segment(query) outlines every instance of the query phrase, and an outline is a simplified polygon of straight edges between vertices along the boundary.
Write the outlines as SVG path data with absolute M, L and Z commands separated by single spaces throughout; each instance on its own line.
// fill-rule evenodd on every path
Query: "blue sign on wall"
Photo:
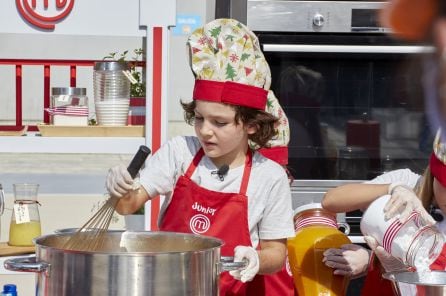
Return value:
M 173 29 L 172 31 L 173 35 L 187 35 L 191 34 L 194 30 L 202 25 L 201 20 L 201 16 L 197 15 L 177 15 L 176 18 L 176 25 Z

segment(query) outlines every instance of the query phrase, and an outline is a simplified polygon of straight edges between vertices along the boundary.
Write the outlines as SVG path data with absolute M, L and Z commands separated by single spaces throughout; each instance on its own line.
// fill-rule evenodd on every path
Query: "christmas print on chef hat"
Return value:
M 446 147 L 445 143 L 441 141 L 441 133 L 442 135 L 441 129 L 438 129 L 436 136 L 434 140 L 433 148 L 433 152 L 431 155 L 429 163 L 431 173 L 442 185 L 446 187 Z
M 278 118 L 277 135 L 267 143 L 268 148 L 263 148 L 259 151 L 267 157 L 276 161 L 283 165 L 287 164 L 288 156 L 289 129 L 288 120 L 273 92 L 269 90 L 271 83 L 271 73 L 260 47 L 257 37 L 246 26 L 234 19 L 217 19 L 197 29 L 190 35 L 187 43 L 190 55 L 190 64 L 196 80 L 192 99 L 213 101 L 242 106 L 263 110 Z M 260 148 L 250 142 L 251 148 L 255 149 Z

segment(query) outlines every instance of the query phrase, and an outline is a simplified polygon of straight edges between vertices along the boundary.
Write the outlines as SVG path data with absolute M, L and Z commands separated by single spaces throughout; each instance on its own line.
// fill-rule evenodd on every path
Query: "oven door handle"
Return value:
M 263 44 L 263 52 L 279 52 L 324 53 L 354 53 L 373 54 L 377 53 L 382 54 L 408 54 L 431 53 L 435 52 L 435 48 L 432 46 L 388 46 L 342 45 L 312 45 L 290 44 Z

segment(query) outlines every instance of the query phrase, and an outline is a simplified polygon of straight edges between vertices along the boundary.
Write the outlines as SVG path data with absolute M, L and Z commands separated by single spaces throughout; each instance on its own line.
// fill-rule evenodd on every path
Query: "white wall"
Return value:
M 14 34 L 0 34 L 0 58 L 72 59 L 101 59 L 111 52 L 120 52 L 142 47 L 144 43 L 141 37 L 78 36 Z M 169 67 L 168 96 L 168 111 L 170 124 L 168 128 L 169 136 L 186 133 L 191 135 L 192 129 L 184 124 L 182 110 L 179 103 L 180 99 L 189 100 L 192 93 L 194 79 L 188 64 L 185 46 L 187 35 L 170 35 L 169 63 Z M 24 84 L 23 91 L 24 121 L 39 122 L 43 120 L 43 77 L 41 68 L 31 67 L 24 68 Z M 15 116 L 15 98 L 14 71 L 13 67 L 0 66 L 0 125 L 13 123 Z M 214 1 L 198 0 L 177 0 L 177 14 L 183 14 L 200 15 L 203 24 L 212 18 Z M 77 87 L 86 87 L 90 103 L 90 110 L 94 111 L 93 102 L 92 69 L 80 68 L 77 83 Z M 52 69 L 51 87 L 69 86 L 69 73 L 67 69 Z
M 184 123 L 183 112 L 179 102 L 181 100 L 190 100 L 193 89 L 194 78 L 189 66 L 186 48 L 187 35 L 180 36 L 171 36 L 170 61 L 169 70 L 170 68 L 169 95 L 169 119 L 168 136 L 174 136 L 180 134 L 193 134 L 192 128 Z M 202 23 L 206 23 L 209 16 L 208 8 L 213 5 L 214 1 L 204 0 L 177 0 L 177 14 L 185 14 L 200 15 Z

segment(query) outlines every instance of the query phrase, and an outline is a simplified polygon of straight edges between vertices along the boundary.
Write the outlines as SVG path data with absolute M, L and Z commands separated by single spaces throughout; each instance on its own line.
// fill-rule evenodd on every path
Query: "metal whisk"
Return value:
M 82 251 L 93 251 L 102 249 L 111 220 L 118 202 L 118 198 L 114 197 L 109 197 L 102 207 L 81 227 L 64 243 L 63 248 L 66 249 Z M 141 145 L 132 160 L 127 169 L 131 176 L 135 178 L 148 156 L 151 152 L 149 148 L 143 145 Z

